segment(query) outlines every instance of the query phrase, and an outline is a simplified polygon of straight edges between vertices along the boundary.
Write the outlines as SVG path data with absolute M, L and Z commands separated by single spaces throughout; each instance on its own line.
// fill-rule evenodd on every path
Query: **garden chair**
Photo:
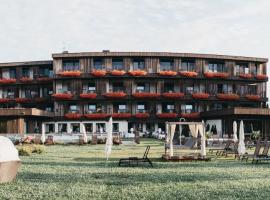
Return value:
M 232 142 L 231 140 L 228 140 L 226 143 L 224 148 L 213 148 L 209 149 L 209 152 L 212 153 L 215 151 L 216 151 L 216 155 L 220 155 L 224 150 L 229 149 Z
M 123 165 L 127 165 L 130 166 L 136 164 L 138 167 L 139 163 L 143 163 L 145 162 L 149 163 L 150 166 L 153 167 L 153 165 L 151 161 L 148 157 L 149 149 L 150 151 L 150 147 L 149 144 L 146 148 L 146 149 L 142 158 L 136 157 L 122 158 L 119 160 L 119 164 L 118 164 L 119 166 Z
M 252 163 L 258 163 L 260 161 L 266 160 L 270 160 L 270 156 L 269 158 L 268 154 L 270 147 L 270 143 L 269 141 L 265 141 L 264 144 L 264 148 L 261 154 L 259 154 L 253 157 Z
M 233 142 L 233 147 L 224 148 L 223 152 L 222 150 L 220 154 L 222 156 L 228 157 L 227 156 L 231 154 L 235 155 L 235 159 L 237 157 L 238 153 L 238 146 L 239 142 L 235 142 L 234 144 Z
M 262 143 L 260 139 L 258 140 L 257 140 L 254 152 L 255 153 L 251 154 L 246 153 L 242 156 L 242 160 L 246 160 L 247 163 L 249 157 L 253 157 L 253 158 L 258 156 L 260 154 L 261 146 L 262 148 Z

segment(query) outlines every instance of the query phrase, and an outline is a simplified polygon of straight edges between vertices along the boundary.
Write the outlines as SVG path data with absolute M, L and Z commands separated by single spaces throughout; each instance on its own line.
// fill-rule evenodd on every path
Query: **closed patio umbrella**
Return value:
M 42 144 L 44 144 L 46 139 L 45 134 L 45 125 L 46 124 L 42 123 L 42 133 L 41 140 Z
M 84 123 L 82 127 L 83 139 L 84 143 L 87 144 L 88 140 L 86 132 L 86 129 Z
M 236 142 L 238 140 L 237 135 L 237 123 L 235 120 L 233 123 L 233 140 Z
M 105 154 L 107 158 L 108 161 L 109 156 L 110 156 L 113 143 L 112 130 L 113 123 L 112 122 L 112 117 L 110 117 L 108 124 L 107 133 L 107 137 L 105 149 Z
M 240 123 L 239 134 L 239 141 L 238 148 L 238 152 L 240 156 L 244 155 L 246 151 L 245 147 L 244 138 L 245 140 L 244 135 L 244 125 L 242 119 Z

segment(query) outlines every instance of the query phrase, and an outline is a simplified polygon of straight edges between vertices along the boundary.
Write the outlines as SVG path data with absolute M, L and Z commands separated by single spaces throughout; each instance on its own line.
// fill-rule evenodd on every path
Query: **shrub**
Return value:
M 18 149 L 18 151 L 20 156 L 30 156 L 32 154 L 32 150 L 31 147 L 27 146 L 24 146 Z
M 32 148 L 32 153 L 35 153 L 40 154 L 45 152 L 45 149 L 43 145 L 33 145 Z
M 40 154 L 45 152 L 45 150 L 44 146 L 40 145 L 25 145 L 17 147 L 18 151 L 20 156 L 29 156 L 33 153 L 35 153 Z

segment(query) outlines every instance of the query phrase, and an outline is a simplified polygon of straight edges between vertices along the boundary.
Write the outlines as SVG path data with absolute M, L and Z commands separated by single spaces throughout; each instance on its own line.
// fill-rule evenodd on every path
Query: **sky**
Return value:
M 270 58 L 270 28 L 269 24 L 270 18 L 270 0 L 264 0 L 138 0 L 23 0 L 0 0 L 0 62 L 38 60 L 51 59 L 51 54 L 61 52 L 65 50 L 72 52 L 99 51 L 106 49 L 113 51 L 158 51 L 198 53 L 206 53 L 260 57 Z

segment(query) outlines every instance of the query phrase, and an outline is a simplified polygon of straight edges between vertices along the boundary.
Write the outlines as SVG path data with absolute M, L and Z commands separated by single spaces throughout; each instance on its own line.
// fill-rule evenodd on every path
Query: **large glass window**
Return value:
M 22 68 L 22 77 L 29 77 L 30 76 L 30 72 L 29 68 Z
M 124 68 L 123 63 L 123 59 L 112 59 L 112 69 L 117 70 L 123 70 Z
M 16 69 L 9 69 L 9 77 L 12 79 L 16 79 Z
M 174 83 L 164 83 L 164 92 L 174 92 Z
M 209 62 L 208 65 L 208 71 L 211 72 L 225 72 L 225 64 L 221 62 Z
M 96 86 L 94 82 L 90 82 L 89 84 L 88 82 L 88 91 L 86 92 L 93 93 L 96 91 Z
M 175 111 L 175 105 L 172 103 L 163 103 L 162 106 L 162 112 L 169 113 L 171 113 Z
M 133 62 L 133 69 L 136 70 L 144 70 L 145 68 L 145 63 L 144 59 L 134 59 Z
M 183 59 L 181 63 L 181 71 L 195 71 L 195 60 L 187 60 Z
M 185 107 L 185 113 L 189 113 L 193 112 L 194 105 L 190 104 L 186 104 Z
M 137 104 L 137 110 L 140 114 L 141 113 L 145 112 L 145 104 L 141 103 Z
M 250 73 L 248 64 L 246 63 L 238 63 L 237 65 L 236 63 L 235 69 L 236 75 L 243 74 L 249 74 Z
M 25 97 L 28 98 L 35 98 L 39 96 L 38 90 L 36 89 L 27 89 L 29 88 L 25 89 Z
M 84 125 L 87 133 L 92 133 L 93 131 L 93 124 L 91 123 L 85 123 Z
M 160 59 L 160 70 L 163 71 L 168 71 L 173 69 L 174 63 L 172 59 Z
M 149 92 L 150 91 L 150 87 L 149 83 L 137 83 L 137 87 L 136 88 L 137 92 Z
M 39 69 L 39 77 L 52 77 L 53 74 L 53 70 L 48 67 L 42 67 L 40 68 Z
M 119 123 L 113 123 L 113 132 L 119 132 Z
M 70 126 L 71 124 L 71 129 L 73 133 L 80 133 L 80 124 L 78 123 L 71 123 Z
M 72 105 L 69 105 L 69 110 L 71 113 L 75 113 L 79 111 L 78 105 L 74 104 L 70 104 Z
M 115 82 L 117 83 L 113 83 L 112 86 L 112 91 L 114 92 L 118 92 L 125 91 L 125 88 L 123 82 Z
M 88 109 L 89 113 L 95 113 L 97 111 L 97 107 L 96 104 L 88 104 Z
M 58 131 L 61 133 L 66 133 L 67 131 L 67 124 L 65 123 L 59 123 L 58 126 Z
M 96 123 L 96 131 L 97 133 L 101 133 L 102 134 L 106 132 L 106 124 L 104 123 Z
M 66 60 L 68 61 L 63 61 L 63 71 L 75 71 L 80 70 L 79 60 Z
M 119 104 L 118 107 L 118 112 L 121 113 L 125 113 L 127 109 L 127 106 L 124 104 Z
M 103 60 L 101 59 L 94 59 L 94 69 L 98 70 L 102 70 L 103 68 Z

